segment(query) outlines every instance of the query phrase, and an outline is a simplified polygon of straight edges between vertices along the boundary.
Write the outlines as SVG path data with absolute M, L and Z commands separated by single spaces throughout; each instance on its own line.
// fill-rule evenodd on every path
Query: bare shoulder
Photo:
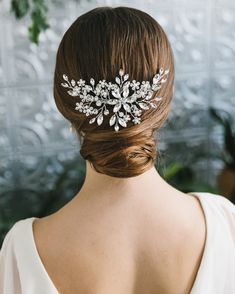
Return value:
M 186 196 L 188 201 L 187 206 L 188 207 L 187 212 L 185 215 L 186 219 L 188 216 L 189 226 L 189 235 L 190 233 L 193 241 L 192 243 L 197 245 L 199 243 L 205 243 L 201 240 L 205 240 L 207 227 L 206 216 L 206 212 L 205 214 L 204 208 L 201 201 L 197 196 L 192 193 L 191 194 L 185 194 L 188 196 Z
M 206 216 L 202 204 L 199 199 L 195 196 L 189 195 L 187 194 L 183 201 L 181 209 L 182 209 L 181 216 L 179 216 L 179 221 L 176 220 L 176 235 L 183 236 L 178 238 L 178 242 L 174 243 L 174 240 L 172 240 L 173 247 L 170 249 L 176 254 L 171 257 L 175 262 L 174 266 L 172 269 L 172 281 L 174 281 L 174 277 L 177 277 L 177 280 L 182 282 L 181 283 L 182 288 L 178 289 L 180 293 L 189 293 L 195 281 L 201 262 L 205 248 L 207 232 Z M 180 275 L 178 278 L 176 274 L 177 263 L 181 268 Z
M 82 259 L 76 256 L 77 250 L 75 250 L 77 246 L 72 246 L 75 242 L 74 243 L 75 237 L 72 243 L 71 238 L 71 233 L 69 228 L 66 229 L 65 222 L 64 224 L 63 219 L 58 218 L 57 214 L 53 214 L 46 217 L 34 220 L 33 229 L 34 239 L 38 254 L 41 260 L 42 264 L 50 279 L 59 293 L 65 294 L 69 293 L 73 294 L 78 292 L 78 283 L 77 274 L 79 277 L 83 264 Z M 76 260 L 78 260 L 81 267 L 78 269 Z

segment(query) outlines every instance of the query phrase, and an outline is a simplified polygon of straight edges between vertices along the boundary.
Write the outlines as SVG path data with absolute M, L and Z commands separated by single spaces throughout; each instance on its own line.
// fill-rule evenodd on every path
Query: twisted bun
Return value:
M 97 172 L 112 176 L 125 178 L 139 175 L 151 168 L 157 158 L 155 133 L 164 123 L 168 115 L 173 94 L 174 74 L 174 61 L 172 49 L 165 33 L 157 21 L 145 12 L 133 8 L 123 7 L 98 7 L 80 16 L 66 32 L 58 48 L 54 79 L 54 94 L 56 105 L 65 118 L 71 122 L 81 142 L 81 148 L 80 153 L 83 158 L 89 161 Z M 159 96 L 163 98 L 155 109 L 144 110 L 141 116 L 141 123 L 136 125 L 129 122 L 126 128 L 121 128 L 117 133 L 108 125 L 109 117 L 99 126 L 95 124 L 88 124 L 91 117 L 74 110 L 79 97 L 72 97 L 61 87 L 62 77 L 64 72 L 77 80 L 81 78 L 87 81 L 92 77 L 97 81 L 102 79 L 113 82 L 120 68 L 129 74 L 129 80 L 145 81 L 150 80 L 161 67 L 171 70 L 166 83 L 159 90 L 155 91 L 152 98 Z M 109 111 L 112 115 L 112 106 Z
M 156 143 L 154 138 L 145 133 L 135 135 L 131 137 L 127 134 L 131 131 L 125 133 L 121 138 L 114 138 L 111 133 L 109 138 L 103 139 L 101 134 L 98 141 L 93 138 L 85 138 L 81 148 L 80 153 L 85 159 L 92 163 L 93 168 L 98 172 L 106 174 L 115 177 L 125 178 L 140 175 L 151 167 L 155 161 L 156 157 Z

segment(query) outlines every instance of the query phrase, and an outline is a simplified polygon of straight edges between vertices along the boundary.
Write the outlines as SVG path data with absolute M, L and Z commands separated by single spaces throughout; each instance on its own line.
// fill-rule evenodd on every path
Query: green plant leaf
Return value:
M 163 173 L 164 178 L 168 180 L 172 178 L 180 172 L 184 167 L 182 163 L 178 162 L 173 162 L 175 163 L 170 164 Z
M 45 4 L 44 0 L 33 0 L 33 4 L 34 6 L 31 15 L 32 22 L 28 30 L 29 32 L 29 37 L 31 41 L 37 44 L 38 44 L 39 38 L 40 33 L 45 30 L 49 27 L 49 24 L 47 22 L 47 17 L 46 19 L 47 13 L 47 7 Z
M 15 17 L 19 19 L 22 18 L 29 12 L 30 8 L 29 1 L 27 0 L 12 0 L 11 3 L 11 10 L 15 15 Z
M 47 21 L 47 13 L 48 9 L 45 0 L 32 0 L 30 3 L 29 0 L 12 0 L 11 3 L 11 10 L 15 15 L 18 19 L 22 18 L 28 14 L 30 13 L 31 19 L 31 23 L 28 29 L 29 37 L 30 40 L 35 43 L 38 44 L 39 40 L 39 36 L 42 31 L 46 30 L 49 26 L 48 22 Z

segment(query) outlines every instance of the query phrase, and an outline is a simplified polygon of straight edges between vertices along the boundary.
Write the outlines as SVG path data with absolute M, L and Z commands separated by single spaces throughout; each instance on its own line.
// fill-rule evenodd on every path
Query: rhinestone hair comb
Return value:
M 119 126 L 127 127 L 127 122 L 131 120 L 135 124 L 140 124 L 140 117 L 143 111 L 152 108 L 150 107 L 157 108 L 157 105 L 152 102 L 162 100 L 162 97 L 156 97 L 150 101 L 151 98 L 154 92 L 160 89 L 162 84 L 166 82 L 169 71 L 162 68 L 160 68 L 159 73 L 155 74 L 151 83 L 148 81 L 139 82 L 135 80 L 129 81 L 129 74 L 124 74 L 123 68 L 119 70 L 119 75 L 115 79 L 115 83 L 108 82 L 105 80 L 100 80 L 96 84 L 94 78 L 90 78 L 90 84 L 86 84 L 85 80 L 81 79 L 76 82 L 73 78 L 70 82 L 67 75 L 63 73 L 63 78 L 65 82 L 61 83 L 62 86 L 68 89 L 67 93 L 72 96 L 80 96 L 81 101 L 76 103 L 75 110 L 85 113 L 86 116 L 94 115 L 96 116 L 89 120 L 90 125 L 96 121 L 98 125 L 102 125 L 105 116 L 106 116 L 111 112 L 107 107 L 108 105 L 113 106 L 112 111 L 112 115 L 109 119 L 109 125 L 114 127 L 114 131 L 119 131 Z

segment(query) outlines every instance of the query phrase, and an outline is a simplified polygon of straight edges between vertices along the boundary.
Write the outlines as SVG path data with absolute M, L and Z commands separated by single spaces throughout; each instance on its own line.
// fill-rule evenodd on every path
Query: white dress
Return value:
M 200 266 L 190 294 L 235 294 L 235 205 L 223 196 L 202 192 L 198 193 L 192 192 L 200 201 L 205 215 L 206 223 L 206 240 L 205 247 Z M 59 293 L 46 271 L 38 253 L 34 239 L 32 226 L 35 216 L 18 221 L 14 225 L 8 232 L 4 240 L 2 248 L 0 252 L 0 294 L 57 294 Z

